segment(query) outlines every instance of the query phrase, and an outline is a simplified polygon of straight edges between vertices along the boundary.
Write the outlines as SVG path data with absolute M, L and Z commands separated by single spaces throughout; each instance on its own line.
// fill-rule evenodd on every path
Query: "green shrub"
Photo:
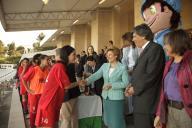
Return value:
M 18 57 L 13 56 L 12 57 L 2 58 L 0 58 L 0 64 L 17 64 L 19 61 L 21 57 L 22 56 L 16 56 Z

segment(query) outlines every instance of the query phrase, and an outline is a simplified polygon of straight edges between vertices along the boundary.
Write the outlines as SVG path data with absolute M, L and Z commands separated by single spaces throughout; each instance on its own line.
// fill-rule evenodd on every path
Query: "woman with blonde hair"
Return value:
M 127 86 L 129 82 L 128 78 L 128 74 L 127 70 L 125 66 L 119 62 L 120 52 L 120 50 L 118 48 L 114 47 L 112 48 L 107 50 L 107 55 L 108 63 L 104 63 L 101 67 L 97 72 L 93 74 L 85 80 L 82 80 L 81 83 L 82 86 L 86 84 L 89 85 L 95 81 L 103 77 L 104 81 L 103 90 L 102 89 L 103 106 L 103 110 L 104 112 L 103 117 L 105 125 L 109 128 L 126 128 L 125 120 L 124 115 L 124 90 Z

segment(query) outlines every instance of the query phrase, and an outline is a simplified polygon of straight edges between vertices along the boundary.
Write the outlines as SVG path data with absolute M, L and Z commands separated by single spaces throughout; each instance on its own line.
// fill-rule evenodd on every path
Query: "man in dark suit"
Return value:
M 138 48 L 141 48 L 140 55 L 136 64 L 133 71 L 131 85 L 126 89 L 125 94 L 128 96 L 133 95 L 134 117 L 134 122 L 135 128 L 153 128 L 153 123 L 158 100 L 159 99 L 161 82 L 165 63 L 165 57 L 163 48 L 158 44 L 153 42 L 153 34 L 150 28 L 145 24 L 137 25 L 134 29 L 133 40 Z
M 86 73 L 83 75 L 87 75 L 85 76 L 88 77 L 92 74 L 99 70 L 99 69 L 101 66 L 100 64 L 96 62 L 96 59 L 92 56 L 88 56 L 87 59 L 87 66 L 85 67 L 86 69 L 85 68 Z M 103 78 L 100 78 L 100 79 L 96 81 L 93 83 L 92 82 L 91 90 L 92 88 L 91 92 L 92 91 L 97 95 L 101 96 L 102 90 L 102 89 L 104 82 Z

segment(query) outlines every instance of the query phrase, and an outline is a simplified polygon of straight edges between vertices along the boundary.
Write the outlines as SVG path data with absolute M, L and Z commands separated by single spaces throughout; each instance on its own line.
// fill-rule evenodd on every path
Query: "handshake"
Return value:
M 87 81 L 85 80 L 79 80 L 77 83 L 77 85 L 82 86 L 83 86 L 83 87 L 87 85 Z

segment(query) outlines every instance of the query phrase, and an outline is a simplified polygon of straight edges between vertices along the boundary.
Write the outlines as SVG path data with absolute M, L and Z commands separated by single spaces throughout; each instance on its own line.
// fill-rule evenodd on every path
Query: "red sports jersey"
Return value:
M 24 80 L 30 83 L 30 89 L 34 91 L 34 94 L 31 94 L 30 97 L 30 125 L 32 128 L 35 127 L 35 120 L 37 108 L 41 94 L 43 90 L 45 83 L 46 78 L 48 74 L 48 70 L 46 69 L 47 68 L 43 69 L 42 70 L 40 66 L 36 66 L 34 67 L 29 69 L 29 71 L 25 73 L 24 77 L 23 75 L 23 80 Z
M 58 123 L 59 118 L 59 114 L 60 110 L 64 97 L 64 88 L 70 85 L 70 82 L 68 77 L 66 73 L 66 69 L 63 63 L 56 63 L 52 68 L 47 78 L 45 85 L 45 87 L 41 96 L 38 107 L 36 118 L 36 126 L 42 127 L 49 126 L 49 127 L 54 126 L 57 121 Z
M 21 75 L 24 69 L 21 65 L 18 70 L 18 74 L 20 82 L 20 94 L 22 95 L 26 93 L 27 92 L 25 87 L 24 86 L 21 78 L 22 76 Z
M 34 91 L 36 95 L 37 94 L 41 94 L 43 90 L 45 82 L 46 79 L 49 72 L 47 69 L 42 70 L 39 66 L 34 66 L 36 67 L 30 68 L 30 69 L 23 77 L 24 80 L 29 82 L 30 84 L 30 89 Z

